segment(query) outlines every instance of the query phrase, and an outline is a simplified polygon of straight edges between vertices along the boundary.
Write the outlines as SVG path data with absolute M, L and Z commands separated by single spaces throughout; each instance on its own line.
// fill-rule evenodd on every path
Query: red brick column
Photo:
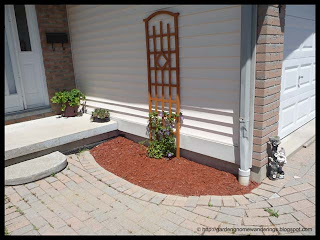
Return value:
M 53 96 L 56 91 L 66 90 L 70 90 L 75 88 L 75 83 L 73 66 L 70 42 L 63 45 L 65 49 L 63 51 L 61 44 L 54 44 L 55 51 L 52 50 L 52 45 L 46 42 L 46 32 L 65 32 L 69 35 L 68 23 L 67 16 L 66 5 L 36 5 L 36 9 L 39 29 L 41 42 L 44 65 L 48 89 L 49 99 Z M 60 113 L 60 107 L 50 102 L 52 110 L 57 113 Z
M 254 114 L 253 146 L 252 165 L 253 164 L 251 178 L 256 181 L 261 182 L 266 176 L 266 165 L 268 162 L 267 147 L 267 143 L 270 136 L 274 136 L 278 134 L 279 109 L 280 101 L 280 91 L 281 83 L 282 65 L 284 42 L 284 27 L 285 5 L 283 5 L 279 8 L 280 5 L 258 5 L 257 30 L 256 61 L 256 74 L 255 91 Z

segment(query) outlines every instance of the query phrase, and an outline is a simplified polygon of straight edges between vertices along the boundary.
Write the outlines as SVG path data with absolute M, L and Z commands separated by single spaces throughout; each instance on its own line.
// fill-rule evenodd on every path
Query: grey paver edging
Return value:
M 221 206 L 237 208 L 248 208 L 245 206 L 255 203 L 267 202 L 270 198 L 274 198 L 274 194 L 271 196 L 264 196 L 265 191 L 261 187 L 264 183 L 272 180 L 265 179 L 259 187 L 255 189 L 251 193 L 242 195 L 220 196 L 209 195 L 195 196 L 184 197 L 177 195 L 173 195 L 160 193 L 149 190 L 131 183 L 108 171 L 99 165 L 89 151 L 87 151 L 80 154 L 79 159 L 83 166 L 87 170 L 91 169 L 90 165 L 95 167 L 101 174 L 94 176 L 99 180 L 107 184 L 113 189 L 137 199 L 145 201 L 150 203 L 168 205 L 186 207 L 208 206 L 219 207 Z M 278 193 L 282 189 L 288 180 L 284 179 L 280 187 L 276 188 Z M 271 182 L 271 184 L 279 184 L 280 180 L 276 182 Z M 135 189 L 131 191 L 130 189 Z

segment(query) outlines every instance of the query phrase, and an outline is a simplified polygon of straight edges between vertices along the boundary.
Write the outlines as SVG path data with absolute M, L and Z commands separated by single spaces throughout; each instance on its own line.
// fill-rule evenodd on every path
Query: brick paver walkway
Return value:
M 304 235 L 315 235 L 315 142 L 308 147 L 304 148 L 288 159 L 288 164 L 283 168 L 286 174 L 285 179 L 276 181 L 265 179 L 261 185 L 249 194 L 230 196 L 199 196 L 185 197 L 161 194 L 147 190 L 132 184 L 101 168 L 95 161 L 89 152 L 84 152 L 79 155 L 69 155 L 68 160 L 68 166 L 58 174 L 32 183 L 11 187 L 5 187 L 5 220 L 6 234 L 15 235 L 178 235 L 214 235 L 221 234 L 236 235 L 240 234 L 251 235 L 281 235 L 285 234 Z M 263 209 L 269 208 L 279 213 L 279 217 L 272 216 Z M 218 227 L 224 230 L 217 232 Z

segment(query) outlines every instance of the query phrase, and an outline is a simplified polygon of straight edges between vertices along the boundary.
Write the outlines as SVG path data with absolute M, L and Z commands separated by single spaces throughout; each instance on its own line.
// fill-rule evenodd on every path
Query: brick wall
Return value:
M 41 42 L 44 65 L 48 89 L 49 99 L 53 96 L 56 91 L 66 90 L 70 90 L 75 88 L 75 83 L 73 66 L 72 59 L 71 47 L 70 42 L 64 45 L 65 50 L 63 50 L 61 44 L 54 44 L 55 51 L 52 50 L 52 46 L 46 42 L 46 32 L 64 32 L 69 34 L 66 5 L 36 5 L 36 9 L 39 29 Z M 50 102 L 52 110 L 56 113 L 60 113 L 60 107 Z
M 284 42 L 284 27 L 285 5 L 281 5 L 281 13 L 279 13 L 279 5 L 258 5 L 257 32 L 256 59 L 256 74 L 255 91 L 254 114 L 253 147 L 253 152 L 252 171 L 251 178 L 256 181 L 261 182 L 266 176 L 266 165 L 268 161 L 267 148 L 267 143 L 270 136 L 274 136 L 278 134 L 278 129 L 281 81 L 282 65 Z

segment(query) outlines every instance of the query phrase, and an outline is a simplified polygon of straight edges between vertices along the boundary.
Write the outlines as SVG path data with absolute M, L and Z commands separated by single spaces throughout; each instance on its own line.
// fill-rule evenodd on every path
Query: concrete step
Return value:
M 59 172 L 64 169 L 67 165 L 67 157 L 63 154 L 57 151 L 46 155 L 26 161 L 22 162 L 6 167 L 5 168 L 5 185 L 16 185 L 28 183 L 47 177 L 51 175 Z
M 314 119 L 309 122 L 292 133 L 286 137 L 282 139 L 281 138 L 281 143 L 279 146 L 279 150 L 282 146 L 285 149 L 287 158 L 292 155 L 299 150 L 302 146 L 307 145 L 312 142 L 315 137 L 315 123 L 316 119 Z
M 57 116 L 48 117 L 44 118 L 5 126 L 5 166 L 9 166 L 17 163 L 57 151 L 64 152 L 73 147 L 82 146 L 89 143 L 105 139 L 119 128 L 117 122 L 112 120 L 104 123 L 91 122 L 89 113 L 82 116 L 68 118 Z

